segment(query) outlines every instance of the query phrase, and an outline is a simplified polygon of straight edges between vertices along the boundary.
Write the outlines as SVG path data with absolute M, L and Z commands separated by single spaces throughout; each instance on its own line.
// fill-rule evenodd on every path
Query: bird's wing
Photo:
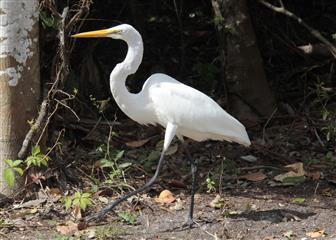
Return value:
M 181 133 L 186 136 L 194 139 L 200 141 L 208 139 L 234 141 L 246 145 L 250 145 L 250 141 L 247 134 L 244 126 L 237 120 L 225 111 L 214 101 L 209 97 L 201 92 L 193 88 L 181 83 L 165 74 L 155 74 L 150 77 L 147 85 L 148 89 L 148 93 L 158 120 L 163 126 L 169 122 L 176 124 L 180 129 Z

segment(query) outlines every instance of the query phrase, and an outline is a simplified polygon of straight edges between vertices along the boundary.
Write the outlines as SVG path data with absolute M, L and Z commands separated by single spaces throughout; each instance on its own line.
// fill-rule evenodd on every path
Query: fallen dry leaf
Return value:
M 109 201 L 108 198 L 102 196 L 98 196 L 98 200 L 103 203 L 106 204 L 108 204 Z
M 78 224 L 71 221 L 67 221 L 67 222 L 56 226 L 56 230 L 62 234 L 67 235 L 72 235 L 78 231 Z
M 75 205 L 73 209 L 72 213 L 75 218 L 76 219 L 80 219 L 82 218 L 81 209 L 79 205 Z
M 21 204 L 13 204 L 13 209 L 28 208 L 35 207 L 41 205 L 41 204 L 46 202 L 47 199 L 34 199 L 36 200 L 31 200 Z
M 96 236 L 96 229 L 95 228 L 92 228 L 88 229 L 87 235 L 88 239 L 94 239 Z
M 292 171 L 285 173 L 286 174 L 281 174 L 274 177 L 275 180 L 280 182 L 285 183 L 289 185 L 292 185 L 304 182 L 305 180 L 305 176 L 303 175 L 297 175 L 297 173 L 296 173 Z
M 49 190 L 50 194 L 55 195 L 61 195 L 61 190 L 58 188 L 50 188 Z
M 333 195 L 333 190 L 330 188 L 326 188 L 322 189 L 322 194 L 323 196 L 332 197 Z
M 320 171 L 316 171 L 314 172 L 306 172 L 306 176 L 312 178 L 314 180 L 319 180 L 321 177 L 321 172 Z
M 168 204 L 172 203 L 176 200 L 172 193 L 168 190 L 163 190 L 160 194 L 158 198 L 155 198 L 155 201 L 159 203 L 164 203 Z
M 301 176 L 305 175 L 305 172 L 303 168 L 303 164 L 302 162 L 298 162 L 293 164 L 291 164 L 284 167 L 290 171 L 294 171 L 293 172 L 297 173 L 297 176 Z
M 285 166 L 285 168 L 289 170 L 289 172 L 282 174 L 280 174 L 274 177 L 274 180 L 285 183 L 290 183 L 295 184 L 301 182 L 303 182 L 305 179 L 305 175 L 306 173 L 303 168 L 303 163 L 299 162 L 297 163 L 296 163 Z
M 293 237 L 294 235 L 293 230 L 289 230 L 283 233 L 284 238 L 285 237 L 289 239 Z
M 319 230 L 311 232 L 306 233 L 306 236 L 313 238 L 317 238 L 322 237 L 324 236 L 325 230 L 323 229 L 321 230 Z
M 181 199 L 178 198 L 173 206 L 169 207 L 170 211 L 171 210 L 179 211 L 184 209 L 183 202 L 182 203 Z
M 212 201 L 211 201 L 209 205 L 210 205 L 210 207 L 217 209 L 223 208 L 224 206 L 224 201 L 218 193 Z
M 241 179 L 245 179 L 250 181 L 254 181 L 256 182 L 264 180 L 266 177 L 267 179 L 267 175 L 266 175 L 261 171 L 257 172 L 247 174 L 240 176 Z
M 83 229 L 81 230 L 78 224 L 78 230 L 80 231 L 75 232 L 74 236 L 78 237 L 79 238 L 75 238 L 74 239 L 97 239 L 96 236 L 96 229 L 95 227 L 91 227 L 86 229 Z M 65 239 L 69 239 L 69 238 L 67 238 Z M 71 239 L 73 239 L 73 238 L 70 238 Z M 107 238 L 102 238 L 105 239 Z
M 146 144 L 150 139 L 148 138 L 146 139 L 134 141 L 126 142 L 126 144 L 128 147 L 137 148 L 142 146 Z

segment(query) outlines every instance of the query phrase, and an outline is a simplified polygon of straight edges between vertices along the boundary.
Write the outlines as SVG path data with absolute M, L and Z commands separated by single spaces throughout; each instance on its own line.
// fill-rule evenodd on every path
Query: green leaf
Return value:
M 27 166 L 30 167 L 32 165 L 36 165 L 35 161 L 35 157 L 31 156 L 28 156 L 25 162 L 26 162 Z
M 4 179 L 9 187 L 13 187 L 15 182 L 15 174 L 13 169 L 11 168 L 5 168 L 4 171 Z
M 116 169 L 118 170 L 111 171 L 109 175 L 109 178 L 112 180 L 121 176 L 122 176 L 122 171 L 120 169 Z
M 69 197 L 67 197 L 64 199 L 64 203 L 66 210 L 70 209 L 70 208 L 72 205 L 72 199 Z
M 91 204 L 91 199 L 87 198 L 82 198 L 80 202 L 80 207 L 83 211 L 84 210 L 88 207 L 87 206 Z
M 329 114 L 330 113 L 326 110 L 324 110 L 323 113 L 322 118 L 324 121 L 328 118 Z
M 122 212 L 118 213 L 118 216 L 123 220 L 128 223 L 134 225 L 136 221 L 136 219 L 134 215 L 129 212 Z
M 17 172 L 18 174 L 22 176 L 23 174 L 23 169 L 18 167 L 14 167 L 13 170 Z
M 40 146 L 34 146 L 32 150 L 32 156 L 36 156 L 41 153 Z
M 292 177 L 287 177 L 282 180 L 283 184 L 284 183 L 296 184 L 301 183 L 305 181 L 305 176 L 290 176 Z
M 115 164 L 111 161 L 105 158 L 104 158 L 100 160 L 99 164 L 101 168 L 115 167 L 114 166 Z
M 47 157 L 46 156 L 42 158 L 41 163 L 43 165 L 46 167 L 48 166 Z
M 304 203 L 305 202 L 305 198 L 295 198 L 291 201 L 294 203 Z
M 119 151 L 116 155 L 114 159 L 116 161 L 120 159 L 120 157 L 121 159 L 124 153 L 124 150 L 121 151 Z
M 49 27 L 56 28 L 56 22 L 53 16 L 52 15 L 48 15 L 46 12 L 42 11 L 40 13 L 40 17 L 42 24 L 44 28 Z
M 124 169 L 132 165 L 132 163 L 128 162 L 124 163 L 121 164 L 117 166 L 119 167 L 117 168 Z
M 20 165 L 23 161 L 21 160 L 16 160 L 12 162 L 14 163 L 13 164 L 12 167 L 16 167 Z
M 89 193 L 83 193 L 82 196 L 82 198 L 87 198 L 91 197 L 91 194 Z
M 336 33 L 334 33 L 330 36 L 335 40 L 336 38 Z
M 75 205 L 79 204 L 80 200 L 80 198 L 77 198 L 73 199 L 73 200 L 72 204 Z
M 75 191 L 75 198 L 81 198 L 81 193 L 77 191 L 76 193 Z
M 95 184 L 91 186 L 91 192 L 96 193 L 97 192 L 99 188 L 98 185 Z
M 15 166 L 12 164 L 14 164 L 12 160 L 8 159 L 7 159 L 5 160 L 4 160 L 7 165 L 12 168 L 13 167 Z

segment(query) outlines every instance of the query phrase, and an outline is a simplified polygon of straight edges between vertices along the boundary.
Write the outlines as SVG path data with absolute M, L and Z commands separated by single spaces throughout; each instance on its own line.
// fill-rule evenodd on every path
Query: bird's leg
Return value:
M 130 197 L 139 193 L 145 190 L 154 184 L 155 182 L 158 178 L 160 172 L 164 164 L 164 155 L 165 151 L 163 150 L 161 154 L 160 159 L 155 172 L 154 176 L 143 186 L 127 194 L 113 202 L 109 204 L 102 209 L 96 214 L 89 216 L 85 219 L 85 222 L 88 222 L 94 220 L 99 220 L 106 215 L 109 211 L 122 202 L 126 200 Z
M 196 187 L 196 177 L 197 167 L 194 160 L 189 151 L 185 142 L 184 141 L 180 141 L 182 142 L 182 145 L 190 163 L 191 167 L 192 184 L 191 193 L 190 205 L 188 214 L 188 218 L 186 223 L 185 225 L 191 228 L 193 226 L 194 222 L 193 218 L 194 204 L 194 198 Z

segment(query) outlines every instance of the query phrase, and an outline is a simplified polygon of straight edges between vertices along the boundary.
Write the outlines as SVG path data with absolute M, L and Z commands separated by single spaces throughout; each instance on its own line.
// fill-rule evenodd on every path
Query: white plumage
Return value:
M 215 140 L 226 140 L 232 142 L 237 142 L 249 146 L 250 142 L 244 126 L 238 121 L 221 108 L 218 104 L 206 95 L 199 91 L 186 85 L 181 83 L 167 75 L 163 74 L 153 74 L 147 81 L 144 90 L 148 92 L 149 97 L 152 102 L 152 110 L 156 117 L 156 122 L 165 127 L 169 122 L 177 125 L 176 134 L 181 135 L 197 141 L 202 141 L 210 139 Z
M 126 57 L 123 62 L 118 64 L 111 73 L 110 78 L 110 86 L 112 94 L 116 102 L 125 114 L 138 123 L 147 125 L 152 124 L 159 124 L 166 129 L 163 149 L 156 173 L 152 179 L 143 187 L 128 194 L 105 208 L 104 213 L 122 201 L 152 185 L 156 179 L 162 166 L 164 153 L 167 149 L 175 135 L 182 141 L 184 136 L 197 141 L 202 141 L 210 139 L 215 140 L 225 140 L 231 142 L 236 142 L 248 146 L 251 144 L 245 128 L 240 122 L 230 115 L 224 110 L 214 101 L 206 95 L 199 91 L 178 81 L 167 75 L 159 73 L 153 75 L 148 78 L 143 87 L 141 92 L 137 94 L 133 94 L 128 91 L 125 85 L 127 76 L 136 72 L 142 60 L 143 52 L 143 44 L 141 36 L 131 25 L 123 24 L 118 26 L 108 29 L 77 34 L 72 36 L 78 38 L 101 37 L 107 37 L 124 40 L 128 45 L 128 51 Z M 192 219 L 193 205 L 190 210 L 189 219 L 189 224 Z M 192 203 L 193 204 L 194 183 L 193 182 Z

